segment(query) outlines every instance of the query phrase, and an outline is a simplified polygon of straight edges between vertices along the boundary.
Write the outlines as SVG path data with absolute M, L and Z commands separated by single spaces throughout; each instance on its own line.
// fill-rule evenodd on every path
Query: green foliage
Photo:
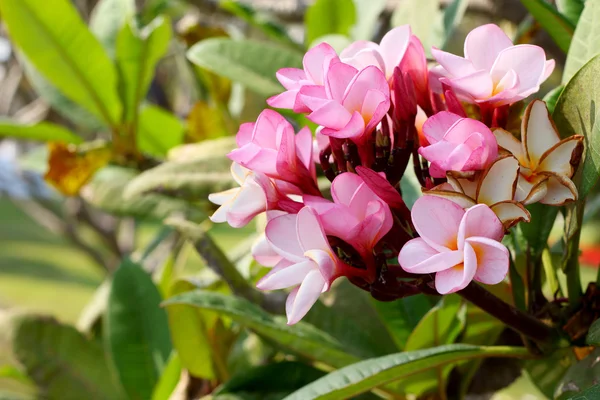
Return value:
M 135 0 L 100 0 L 92 12 L 89 23 L 89 29 L 98 39 L 110 56 L 114 58 L 115 52 L 115 48 L 118 34 L 129 19 L 133 17 L 135 13 Z
M 337 340 L 307 323 L 301 322 L 293 326 L 288 326 L 285 318 L 268 314 L 256 305 L 241 298 L 203 291 L 194 291 L 182 294 L 169 299 L 164 303 L 167 307 L 171 305 L 184 304 L 206 310 L 211 310 L 228 317 L 254 331 L 258 334 L 273 341 L 281 346 L 312 360 L 318 361 L 334 367 L 339 367 L 353 363 L 358 359 L 347 353 L 343 347 Z
M 468 6 L 469 2 L 468 0 L 454 0 L 450 3 L 449 3 L 444 11 L 443 20 L 443 24 L 445 36 L 442 48 L 446 48 L 452 36 L 452 34 L 462 19 L 465 13 Z
M 110 358 L 115 364 L 121 383 L 132 400 L 142 400 L 151 398 L 152 392 L 166 364 L 171 351 L 171 346 L 166 311 L 160 307 L 161 297 L 149 274 L 144 271 L 140 266 L 128 260 L 124 260 L 114 275 L 104 318 L 104 338 L 105 348 Z
M 185 130 L 184 124 L 174 115 L 157 106 L 147 104 L 142 106 L 139 115 L 139 121 L 136 132 L 136 140 L 139 150 L 148 154 L 160 157 L 166 156 L 169 150 L 179 145 L 183 142 Z
M 408 378 L 414 374 L 432 369 L 452 362 L 483 357 L 528 357 L 527 349 L 507 346 L 488 347 L 459 344 L 453 344 L 422 350 L 393 354 L 378 358 L 362 361 L 333 372 L 288 396 L 284 400 L 343 399 L 371 390 L 384 384 Z
M 584 7 L 587 0 L 557 0 L 556 5 L 559 12 L 564 16 L 575 26 L 577 26 Z
M 566 53 L 569 51 L 569 47 L 574 34 L 575 26 L 566 17 L 562 15 L 551 5 L 544 0 L 521 0 L 522 3 L 539 23 L 548 33 L 559 47 Z
M 439 0 L 406 0 L 399 2 L 391 17 L 391 22 L 392 26 L 397 26 L 410 24 L 412 31 L 421 41 L 427 55 L 430 56 L 430 52 L 431 46 L 441 46 L 444 40 L 443 31 L 443 15 L 439 8 L 440 8 Z
M 600 0 L 588 0 L 586 3 L 574 33 L 572 44 L 569 50 L 566 61 L 562 79 L 563 84 L 568 83 L 573 76 L 591 59 L 600 53 L 600 26 L 597 24 L 600 17 Z M 583 2 L 572 0 L 568 3 L 579 3 L 583 8 Z
M 542 359 L 536 360 L 529 360 L 524 363 L 524 369 L 532 382 L 537 388 L 549 398 L 554 398 L 555 392 L 558 384 L 568 371 L 570 367 L 576 363 L 572 349 L 566 348 L 564 349 L 558 349 Z
M 527 242 L 531 249 L 531 253 L 535 260 L 541 257 L 542 252 L 547 245 L 548 239 L 550 234 L 559 210 L 557 207 L 537 203 L 526 206 L 531 215 L 531 221 L 526 224 L 520 224 L 519 227 L 523 236 Z
M 569 398 L 569 400 L 592 400 L 598 398 L 600 398 L 600 384 L 597 384 Z
M 113 374 L 106 362 L 104 353 L 100 344 L 94 341 L 89 340 L 73 328 L 59 323 L 52 319 L 42 317 L 30 316 L 19 319 L 14 331 L 13 350 L 16 357 L 46 399 L 53 400 L 79 400 L 83 398 L 91 400 L 120 399 L 126 398 L 117 382 L 113 378 Z
M 81 138 L 64 127 L 48 122 L 41 122 L 34 124 L 22 124 L 6 119 L 0 119 L 0 136 L 9 136 L 21 139 L 28 140 L 53 141 L 59 141 L 69 143 L 81 143 Z
M 600 101 L 600 66 L 600 54 L 592 59 L 579 70 L 567 84 L 558 100 L 553 114 L 554 120 L 562 138 L 576 134 L 585 135 L 586 147 L 584 159 L 577 172 L 580 177 L 578 184 L 579 198 L 584 198 L 596 183 L 600 175 L 600 124 L 596 124 L 598 108 Z
M 289 67 L 302 67 L 302 53 L 279 46 L 271 44 L 249 40 L 233 40 L 225 38 L 212 38 L 201 41 L 188 50 L 187 57 L 195 64 L 208 70 L 242 84 L 256 92 L 266 96 L 281 92 L 282 88 L 276 78 L 276 73 L 280 68 Z
M 356 10 L 353 0 L 316 0 L 307 10 L 305 16 L 306 38 L 306 44 L 309 45 L 319 37 L 330 34 L 337 34 L 348 35 L 352 27 L 356 21 Z
M 152 400 L 168 400 L 173 392 L 181 376 L 182 370 L 182 366 L 180 358 L 177 352 L 172 352 L 168 362 L 163 371 L 157 384 L 154 388 L 152 394 Z
M 592 388 L 599 381 L 597 381 L 600 374 L 600 363 L 596 362 L 600 354 L 600 349 L 596 348 L 595 350 L 582 360 L 570 366 L 564 375 L 561 380 L 554 380 L 554 386 L 556 389 L 554 393 L 554 397 L 560 399 L 565 399 L 570 398 L 579 392 L 585 390 Z
M 600 319 L 598 319 L 590 326 L 586 339 L 586 343 L 593 346 L 600 347 Z
M 386 4 L 386 0 L 354 0 L 354 4 L 356 11 L 356 23 L 351 31 L 351 35 L 354 40 L 372 40 L 377 24 L 378 19 L 385 8 Z
M 11 38 L 41 74 L 68 97 L 113 126 L 119 120 L 122 108 L 116 91 L 117 77 L 115 68 L 102 46 L 87 28 L 74 7 L 69 0 L 47 0 L 41 8 L 36 0 L 1 0 L 0 5 L 0 13 L 9 30 Z
M 123 121 L 132 124 L 131 129 L 134 133 L 137 128 L 137 116 L 139 104 L 146 95 L 154 74 L 155 69 L 158 62 L 166 52 L 171 38 L 171 24 L 169 19 L 159 17 L 143 28 L 139 29 L 131 22 L 123 26 L 117 37 L 116 46 L 116 61 L 120 76 L 120 90 L 123 103 Z
M 551 114 L 553 113 L 557 102 L 565 86 L 561 85 L 560 85 L 551 90 L 544 96 L 543 101 L 545 101 L 548 109 Z

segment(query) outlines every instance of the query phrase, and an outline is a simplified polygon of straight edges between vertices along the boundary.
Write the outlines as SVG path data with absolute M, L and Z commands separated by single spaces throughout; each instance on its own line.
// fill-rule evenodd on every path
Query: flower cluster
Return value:
M 511 226 L 531 220 L 526 205 L 537 202 L 558 206 L 577 199 L 577 188 L 571 180 L 582 156 L 583 136 L 560 138 L 544 102 L 531 101 L 522 118 L 521 132 L 506 131 L 510 107 L 536 92 L 555 66 L 538 46 L 516 45 L 495 25 L 484 25 L 472 31 L 465 40 L 464 58 L 432 48 L 437 65 L 428 67 L 423 46 L 408 26 L 397 27 L 384 36 L 380 43 L 357 41 L 338 54 L 326 42 L 310 49 L 303 58 L 303 69 L 283 68 L 276 75 L 286 91 L 267 100 L 268 105 L 300 113 L 319 126 L 314 136 L 307 127 L 296 132 L 292 124 L 270 108 L 262 112 L 255 123 L 242 124 L 237 135 L 238 148 L 231 152 L 232 172 L 239 187 L 208 197 L 220 206 L 210 219 L 237 227 L 247 225 L 257 214 L 266 213 L 267 223 L 264 236 L 253 247 L 252 254 L 259 263 L 272 268 L 256 285 L 263 290 L 291 289 L 287 303 L 288 323 L 297 323 L 338 277 L 344 277 L 382 301 L 424 292 L 452 293 L 463 289 L 473 280 L 486 284 L 500 283 L 508 272 L 509 252 L 500 241 Z M 402 197 L 398 184 L 411 161 L 424 193 L 409 210 Z

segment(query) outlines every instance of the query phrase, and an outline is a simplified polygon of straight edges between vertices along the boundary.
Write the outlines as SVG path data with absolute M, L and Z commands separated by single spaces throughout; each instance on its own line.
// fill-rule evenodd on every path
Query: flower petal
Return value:
M 305 71 L 301 69 L 295 68 L 281 68 L 276 73 L 276 77 L 281 84 L 287 89 L 297 89 L 300 84 L 300 81 L 306 80 L 307 78 Z
M 301 320 L 316 302 L 325 287 L 326 283 L 324 279 L 318 270 L 312 270 L 306 277 L 300 286 L 292 302 L 289 307 L 286 306 L 286 312 L 288 320 L 288 325 L 294 324 Z
M 461 251 L 442 252 L 441 253 L 429 246 L 423 238 L 415 238 L 406 243 L 402 248 L 399 254 L 398 259 L 400 266 L 407 272 L 419 274 L 432 273 L 444 270 L 452 267 L 463 262 L 463 255 Z
M 515 201 L 505 201 L 494 204 L 490 207 L 495 214 L 502 223 L 505 230 L 507 230 L 521 221 L 530 222 L 530 214 L 525 207 L 521 204 Z
M 518 91 L 523 92 L 528 91 L 533 88 L 537 88 L 541 82 L 546 65 L 546 56 L 544 51 L 541 47 L 533 45 L 515 45 L 507 48 L 501 51 L 496 60 L 491 70 L 492 79 L 498 83 L 510 70 L 514 71 L 518 77 Z
M 563 176 L 551 173 L 543 173 L 549 177 L 547 181 L 547 193 L 540 201 L 540 203 L 551 205 L 563 205 L 568 202 L 577 200 L 578 196 L 578 192 L 576 186 L 570 179 Z
M 463 209 L 467 209 L 475 205 L 477 203 L 473 199 L 469 197 L 462 193 L 452 191 L 442 190 L 430 190 L 426 192 L 426 195 L 436 196 L 450 200 L 462 207 Z
M 325 73 L 328 69 L 331 62 L 338 58 L 334 49 L 327 43 L 323 42 L 307 51 L 303 59 L 303 65 L 307 78 L 317 85 L 323 85 Z
M 459 226 L 465 212 L 459 205 L 450 200 L 434 196 L 429 196 L 425 195 L 416 200 L 411 212 L 412 220 L 416 230 L 423 239 L 432 247 L 440 252 L 445 252 L 457 249 L 457 237 Z
M 584 137 L 580 135 L 574 135 L 562 140 L 544 153 L 540 159 L 536 172 L 546 171 L 556 173 L 571 178 L 575 169 L 579 164 L 581 160 L 583 149 L 583 145 Z
M 307 116 L 308 119 L 317 124 L 322 125 L 330 129 L 339 130 L 343 129 L 350 121 L 352 117 L 352 114 L 346 110 L 346 108 L 339 103 L 334 101 L 328 101 L 328 102 Z
M 509 132 L 503 129 L 497 128 L 493 132 L 497 141 L 498 146 L 506 150 L 516 157 L 520 164 L 526 166 L 528 165 L 528 161 L 524 149 L 523 144 Z
M 370 90 L 376 90 L 383 93 L 389 97 L 389 86 L 384 74 L 377 68 L 373 66 L 369 66 L 358 73 L 350 83 L 344 95 L 343 102 L 344 107 L 351 112 L 356 111 L 361 111 L 366 94 Z
M 254 259 L 260 264 L 267 267 L 271 267 L 274 266 L 281 261 L 281 257 L 272 247 L 268 241 L 263 233 L 253 244 L 251 249 L 251 253 Z
M 515 193 L 519 171 L 519 163 L 517 159 L 510 155 L 506 155 L 495 160 L 481 175 L 477 189 L 476 198 L 477 202 L 489 205 L 513 199 Z
M 394 68 L 399 65 L 403 58 L 408 47 L 412 35 L 410 25 L 402 25 L 391 30 L 384 35 L 380 43 L 380 49 L 385 65 L 385 72 L 387 77 L 391 77 L 393 73 Z
M 304 251 L 299 242 L 296 230 L 297 215 L 293 214 L 287 214 L 285 215 L 279 216 L 269 221 L 266 227 L 265 232 L 268 241 L 276 252 L 286 259 L 297 263 L 305 260 Z
M 437 291 L 441 294 L 453 293 L 463 289 L 471 282 L 477 271 L 477 257 L 475 252 L 471 246 L 467 243 L 464 250 L 464 263 L 456 265 L 455 267 L 436 273 L 435 280 L 435 286 Z
M 311 260 L 306 260 L 301 262 L 283 267 L 275 267 L 270 271 L 261 279 L 257 282 L 256 287 L 262 290 L 277 290 L 296 286 L 302 283 L 308 273 L 316 269 L 316 264 Z
M 496 25 L 492 24 L 486 24 L 478 27 L 471 31 L 467 36 L 464 43 L 464 56 L 471 61 L 476 69 L 482 69 L 490 71 L 493 65 L 501 51 L 514 45 L 509 37 Z
M 310 250 L 314 250 L 317 249 L 332 253 L 332 252 L 320 222 L 314 211 L 309 207 L 303 207 L 298 213 L 296 223 L 296 230 L 301 248 L 303 249 L 303 254 Z
M 327 75 L 327 79 L 325 83 L 326 93 L 329 98 L 341 104 L 343 99 L 344 94 L 353 78 L 358 74 L 358 70 L 352 66 L 344 63 L 336 63 L 329 68 Z
M 473 65 L 471 61 L 465 58 L 457 56 L 451 53 L 443 51 L 435 47 L 431 47 L 431 52 L 433 56 L 443 69 L 449 73 L 451 77 L 460 77 L 470 75 L 476 72 L 477 70 Z
M 441 111 L 428 118 L 423 125 L 423 133 L 431 145 L 432 144 L 439 142 L 450 129 L 455 124 L 462 119 L 459 115 L 445 111 Z
M 458 232 L 458 243 L 459 249 L 463 248 L 465 242 L 468 238 L 476 236 L 480 237 L 484 237 L 499 241 L 504 235 L 504 229 L 501 222 L 491 208 L 483 204 L 479 204 L 467 210 L 461 222 Z
M 331 194 L 335 203 L 342 204 L 348 206 L 357 191 L 364 183 L 361 177 L 356 174 L 347 172 L 339 175 L 334 179 L 331 185 Z
M 450 78 L 442 78 L 439 80 L 443 83 L 448 83 L 454 90 L 456 95 L 460 98 L 467 101 L 476 100 L 486 100 L 493 94 L 493 82 L 488 72 L 486 71 L 478 71 L 464 77 L 448 79 Z
M 474 279 L 482 283 L 492 285 L 500 283 L 507 275 L 509 267 L 509 251 L 504 245 L 497 241 L 491 239 L 480 237 L 467 238 L 467 244 L 472 247 L 477 257 L 477 270 L 475 274 Z
M 525 111 L 522 121 L 522 128 L 521 126 L 522 138 L 526 153 L 530 162 L 529 168 L 535 170 L 541 158 L 545 152 L 561 141 L 545 103 L 539 100 L 533 100 Z

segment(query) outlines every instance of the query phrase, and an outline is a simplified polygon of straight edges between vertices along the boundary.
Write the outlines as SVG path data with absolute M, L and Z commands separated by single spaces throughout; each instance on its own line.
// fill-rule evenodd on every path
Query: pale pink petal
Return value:
M 240 125 L 239 129 L 236 135 L 236 142 L 239 148 L 241 147 L 250 142 L 251 142 L 255 123 L 244 123 Z
M 437 65 L 429 68 L 428 78 L 429 84 L 432 92 L 439 94 L 444 92 L 440 79 L 445 78 L 450 78 L 452 77 L 449 72 L 444 69 L 441 65 Z
M 471 99 L 483 100 L 489 98 L 493 92 L 493 82 L 488 72 L 484 71 L 480 71 L 458 78 L 441 78 L 440 81 L 449 84 L 453 89 L 458 97 L 466 100 Z
M 331 185 L 331 194 L 335 203 L 342 204 L 348 206 L 352 200 L 352 199 L 359 188 L 365 184 L 361 177 L 355 174 L 347 172 L 339 175 L 334 179 Z M 371 199 L 369 199 L 364 203 L 366 204 Z
M 362 51 L 366 49 L 378 49 L 379 45 L 371 41 L 363 40 L 359 40 L 352 43 L 343 50 L 341 51 L 340 55 L 340 59 L 344 62 L 346 62 L 346 59 L 350 59 L 352 58 Z
M 283 257 L 291 261 L 298 262 L 305 261 L 304 252 L 298 240 L 296 229 L 297 214 L 287 214 L 271 219 L 266 226 L 265 232 L 267 239 L 275 251 Z
M 404 25 L 394 28 L 385 34 L 380 43 L 380 49 L 385 65 L 384 71 L 387 77 L 391 77 L 393 73 L 394 68 L 399 65 L 403 58 L 407 49 L 412 35 L 410 25 Z
M 327 73 L 327 79 L 325 83 L 325 86 L 327 97 L 341 104 L 342 102 L 344 94 L 352 80 L 357 74 L 358 70 L 352 66 L 344 63 L 337 63 L 332 65 Z
M 231 200 L 235 197 L 240 189 L 239 187 L 235 187 L 237 188 L 233 188 L 220 192 L 216 193 L 212 193 L 208 195 L 208 200 L 214 204 L 221 205 L 222 205 Z
M 246 183 L 241 187 L 236 196 L 231 201 L 229 210 L 227 212 L 227 221 L 231 226 L 236 228 L 245 226 L 247 224 L 258 214 L 266 211 L 267 207 L 266 197 L 263 189 L 254 181 L 247 179 Z
M 491 70 L 492 79 L 498 83 L 511 69 L 518 75 L 519 90 L 522 91 L 537 87 L 542 79 L 546 65 L 546 56 L 544 51 L 541 47 L 533 45 L 517 45 L 505 49 L 501 51 Z
M 477 270 L 474 279 L 482 283 L 492 285 L 500 283 L 507 275 L 509 267 L 509 259 L 510 255 L 508 249 L 501 243 L 495 240 L 483 237 L 472 237 L 467 239 L 467 243 L 473 248 L 477 256 Z
M 442 111 L 428 118 L 423 125 L 423 132 L 428 141 L 432 144 L 442 140 L 447 131 L 449 131 L 452 126 L 462 119 L 459 115 L 446 111 Z
M 341 130 L 349 123 L 352 118 L 352 114 L 338 102 L 330 101 L 324 105 L 317 109 L 307 116 L 308 119 L 315 123 L 334 130 Z M 322 134 L 326 134 L 323 130 Z
M 366 244 L 368 250 L 370 250 L 378 243 L 380 239 L 388 233 L 392 227 L 393 223 L 393 218 L 390 210 L 388 206 L 380 200 L 372 200 L 367 206 L 365 217 L 360 224 L 360 231 L 356 236 L 356 240 L 360 240 Z
M 424 106 L 429 102 L 429 89 L 427 61 L 422 43 L 416 36 L 412 35 L 405 53 L 400 64 L 400 68 L 403 72 L 407 72 L 412 79 L 415 87 L 417 98 L 417 103 Z
M 560 139 L 552 121 L 548 110 L 545 103 L 539 100 L 534 100 L 527 108 L 523 117 L 521 130 L 522 132 L 522 140 L 524 143 L 526 152 L 530 161 L 529 167 L 533 170 L 535 170 L 541 158 L 545 152 L 554 146 L 559 143 Z
M 311 130 L 307 127 L 303 127 L 295 136 L 295 148 L 296 154 L 302 163 L 309 171 L 314 170 L 313 155 L 313 140 Z
M 281 261 L 281 257 L 272 247 L 266 238 L 266 237 L 263 233 L 254 243 L 251 249 L 251 253 L 254 259 L 261 265 L 269 267 L 274 266 Z
M 508 36 L 496 25 L 492 24 L 487 24 L 476 28 L 467 35 L 464 45 L 464 56 L 471 61 L 476 69 L 482 69 L 490 71 L 501 51 L 514 45 Z
M 306 277 L 300 286 L 287 313 L 288 323 L 290 325 L 294 324 L 301 320 L 315 303 L 316 303 L 326 284 L 326 282 L 318 270 L 312 270 Z
M 401 267 L 407 272 L 419 274 L 433 273 L 445 270 L 451 268 L 463 262 L 463 255 L 461 251 L 444 252 L 440 253 L 431 247 L 421 238 L 417 238 L 411 240 L 404 245 L 399 253 L 398 260 Z
M 366 94 L 370 90 L 376 90 L 388 95 L 389 98 L 389 86 L 383 73 L 377 67 L 370 66 L 359 72 L 350 83 L 344 95 L 343 104 L 346 109 L 350 111 L 361 111 Z
M 300 81 L 303 81 L 307 79 L 306 73 L 302 70 L 297 68 L 282 68 L 277 71 L 276 76 L 279 82 L 287 89 L 297 89 L 300 85 Z
M 255 124 L 252 138 L 252 142 L 261 147 L 274 149 L 278 148 L 276 143 L 277 137 L 276 132 L 283 127 L 292 131 L 293 133 L 293 128 L 289 122 L 280 114 L 274 110 L 264 109 L 259 115 Z
M 426 195 L 419 198 L 413 206 L 411 213 L 413 223 L 420 236 L 433 248 L 441 252 L 457 249 L 457 238 L 459 226 L 462 218 L 465 213 L 462 207 L 449 200 L 433 196 Z
M 365 97 L 361 113 L 363 120 L 368 121 L 365 127 L 365 132 L 372 132 L 385 116 L 390 108 L 390 99 L 388 95 L 377 90 L 372 89 L 368 91 Z
M 475 252 L 471 246 L 466 242 L 464 250 L 464 263 L 456 265 L 456 266 L 436 273 L 435 280 L 435 286 L 437 291 L 441 294 L 453 293 L 463 289 L 472 281 L 477 271 L 477 257 Z
M 393 208 L 398 208 L 403 206 L 404 204 L 402 197 L 394 187 L 389 183 L 385 177 L 385 174 L 376 172 L 371 169 L 359 166 L 356 169 L 357 174 L 362 178 L 365 183 L 377 196 L 383 200 Z
M 322 227 L 316 214 L 310 207 L 304 207 L 299 212 L 297 216 L 296 228 L 296 232 L 300 246 L 303 250 L 303 254 L 307 251 L 317 249 L 332 252 Z
M 462 57 L 457 56 L 451 53 L 445 52 L 436 48 L 437 47 L 432 47 L 431 52 L 433 56 L 440 65 L 453 77 L 457 78 L 473 74 L 478 71 L 473 65 L 471 61 Z
M 329 66 L 330 61 L 338 57 L 335 51 L 328 43 L 323 42 L 307 51 L 303 59 L 304 70 L 308 79 L 321 86 L 324 82 L 325 71 Z
M 377 47 L 366 46 L 351 57 L 349 58 L 341 58 L 343 63 L 350 65 L 358 70 L 361 70 L 369 66 L 373 66 L 385 73 L 385 63 L 383 58 L 380 52 L 379 46 L 375 45 Z
M 356 110 L 352 115 L 350 120 L 343 128 L 339 129 L 332 129 L 328 127 L 323 129 L 322 132 L 325 135 L 337 138 L 349 138 L 359 143 L 364 137 L 365 129 L 365 125 L 364 120 L 361 114 Z
M 227 155 L 231 160 L 251 170 L 261 172 L 273 176 L 278 176 L 277 165 L 278 150 L 274 149 L 261 147 L 254 143 L 250 143 L 240 148 L 234 150 Z
M 271 97 L 266 100 L 268 105 L 274 108 L 292 109 L 296 112 L 309 112 L 309 109 L 300 107 L 301 111 L 296 111 L 297 107 L 298 90 L 289 90 L 280 94 Z
M 298 93 L 296 103 L 301 105 L 309 110 L 315 110 L 321 107 L 331 101 L 331 100 L 327 98 L 327 94 L 324 86 L 307 85 L 302 87 Z
M 540 81 L 539 84 L 543 83 L 550 76 L 554 70 L 555 66 L 555 61 L 552 59 L 546 61 L 544 72 Z
M 471 237 L 475 236 L 482 237 L 486 237 L 497 241 L 501 240 L 504 235 L 504 229 L 501 222 L 493 211 L 486 204 L 477 204 L 466 211 L 461 221 L 458 233 L 458 248 L 462 249 L 466 240 Z
M 292 311 L 295 300 L 296 297 L 299 289 L 299 287 L 295 287 L 297 288 L 292 289 L 288 295 L 286 302 L 285 309 L 286 307 L 286 315 L 289 316 Z
M 302 282 L 309 272 L 316 270 L 316 264 L 311 260 L 307 260 L 281 268 L 277 267 L 274 268 L 261 279 L 257 282 L 256 287 L 262 290 L 277 290 L 296 286 L 302 283 Z

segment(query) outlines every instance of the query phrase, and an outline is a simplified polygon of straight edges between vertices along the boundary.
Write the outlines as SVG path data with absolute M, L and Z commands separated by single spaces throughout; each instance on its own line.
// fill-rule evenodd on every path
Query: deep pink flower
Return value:
M 322 43 L 308 50 L 303 59 L 303 69 L 291 68 L 284 68 L 279 70 L 276 75 L 278 80 L 287 90 L 281 94 L 268 98 L 267 103 L 272 107 L 290 109 L 298 113 L 305 113 L 310 111 L 302 102 L 298 94 L 300 89 L 304 86 L 311 85 L 315 85 L 320 86 L 324 85 L 324 79 L 326 72 L 331 64 L 340 61 L 334 49 L 326 43 Z
M 313 112 L 307 116 L 309 120 L 323 126 L 321 133 L 324 135 L 339 138 L 348 138 L 359 144 L 365 141 L 389 110 L 390 100 L 389 86 L 384 75 L 377 67 L 369 66 L 360 71 L 344 63 L 331 64 L 328 70 L 324 87 L 306 86 L 300 90 L 301 99 Z
M 541 83 L 545 81 L 554 69 L 554 60 L 546 60 L 546 54 L 541 47 L 533 45 L 514 45 L 505 33 L 496 25 L 490 24 L 478 27 L 469 33 L 464 44 L 464 58 L 433 48 L 431 52 L 440 65 L 431 70 L 432 87 L 440 94 L 442 89 L 439 82 L 449 84 L 459 98 L 464 101 L 474 103 L 486 103 L 492 106 L 496 107 L 517 102 L 538 91 Z
M 401 250 L 398 258 L 400 266 L 407 272 L 419 274 L 435 273 L 435 286 L 437 291 L 442 294 L 452 293 L 465 288 L 473 279 L 486 284 L 496 284 L 501 282 L 507 274 L 509 265 L 509 252 L 501 242 L 504 232 L 502 224 L 494 213 L 487 205 L 479 204 L 465 211 L 461 206 L 447 199 L 425 195 L 416 201 L 412 210 L 413 225 L 421 237 L 410 240 Z
M 339 238 L 353 246 L 368 264 L 373 258 L 373 249 L 380 239 L 389 232 L 393 224 L 393 219 L 389 206 L 369 188 L 360 176 L 352 173 L 342 173 L 335 178 L 331 186 L 332 202 L 321 197 L 309 196 L 304 196 L 305 205 L 312 207 L 318 214 L 326 233 Z
M 494 135 L 487 126 L 480 122 L 472 119 L 466 118 L 444 111 L 436 114 L 428 119 L 423 126 L 423 133 L 430 145 L 419 148 L 419 154 L 430 162 L 430 175 L 435 178 L 444 178 L 447 171 L 474 171 L 483 169 L 496 159 L 498 152 L 498 146 Z
M 270 272 L 257 283 L 257 287 L 262 290 L 274 290 L 292 287 L 294 288 L 288 296 L 286 304 L 286 312 L 289 324 L 295 324 L 305 315 L 318 299 L 321 293 L 327 291 L 334 280 L 341 275 L 344 265 L 334 253 L 330 246 L 316 214 L 308 207 L 304 207 L 296 214 L 287 214 L 273 218 L 266 227 L 266 236 L 274 251 L 283 258 Z
M 251 170 L 263 173 L 272 178 L 288 182 L 300 188 L 306 193 L 319 195 L 316 183 L 316 171 L 312 156 L 313 147 L 312 134 L 308 128 L 304 128 L 295 134 L 292 125 L 286 119 L 276 112 L 268 109 L 262 112 L 255 123 L 246 123 L 241 125 L 236 137 L 238 148 L 227 155 L 230 159 Z

